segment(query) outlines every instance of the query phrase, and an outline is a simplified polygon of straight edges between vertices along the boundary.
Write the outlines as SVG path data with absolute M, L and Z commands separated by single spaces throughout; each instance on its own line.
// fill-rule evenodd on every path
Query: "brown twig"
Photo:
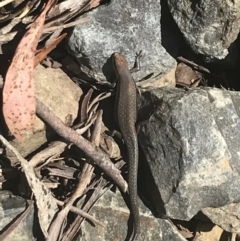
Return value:
M 52 241 L 60 240 L 60 233 L 61 228 L 63 230 L 66 219 L 66 218 L 71 207 L 77 198 L 79 198 L 82 194 L 84 190 L 90 182 L 94 168 L 91 164 L 85 163 L 77 185 L 77 187 L 73 194 L 68 201 L 64 207 L 58 214 L 55 220 L 54 221 L 51 225 L 49 231 L 49 235 L 47 239 L 47 240 Z M 93 133 L 91 137 L 91 142 L 92 142 L 97 146 L 99 146 L 101 129 L 102 119 L 102 111 L 99 111 L 97 117 L 94 127 Z
M 88 118 L 88 106 L 93 93 L 93 89 L 91 88 L 84 97 L 82 101 L 81 107 L 80 109 L 81 113 L 80 118 L 80 122 L 83 122 L 87 120 Z
M 106 179 L 105 181 L 101 176 L 101 180 L 99 184 L 95 189 L 93 194 L 92 194 L 90 198 L 84 207 L 83 211 L 88 212 L 96 201 L 97 200 L 111 187 L 110 185 L 107 189 L 106 187 L 107 183 Z M 65 241 L 72 240 L 77 232 L 79 231 L 81 223 L 83 222 L 84 218 L 80 217 L 82 216 L 77 216 L 67 231 L 64 235 L 62 239 L 62 241 Z
M 102 222 L 99 221 L 95 218 L 86 212 L 76 207 L 72 206 L 70 207 L 70 211 L 71 211 L 87 219 L 95 224 L 99 225 L 103 227 L 104 226 Z M 55 199 L 58 205 L 60 206 L 64 206 L 65 204 L 65 203 L 59 200 Z
M 194 69 L 202 71 L 207 73 L 210 74 L 210 71 L 206 68 L 197 64 L 192 61 L 190 61 L 181 56 L 177 58 L 178 60 L 193 67 Z
M 123 192 L 126 192 L 127 188 L 127 184 L 121 175 L 120 171 L 116 168 L 105 153 L 97 147 L 91 143 L 69 127 L 65 126 L 63 122 L 57 117 L 38 99 L 36 99 L 37 108 L 37 115 L 50 125 L 59 135 L 68 141 L 73 143 L 78 147 L 90 158 L 118 185 Z
M 39 152 L 35 155 L 33 156 L 29 162 L 30 165 L 35 168 L 38 165 L 43 162 L 47 159 L 58 154 L 60 155 L 63 152 L 67 145 L 67 143 L 60 141 L 54 141 L 54 142 L 50 144 L 47 148 Z
M 69 143 L 69 142 L 63 139 L 61 140 L 52 142 L 47 148 L 39 152 L 35 155 L 33 156 L 29 162 L 30 165 L 34 167 L 35 167 L 46 160 L 47 159 L 53 156 L 60 155 L 65 149 Z M 87 131 L 87 130 L 93 123 L 96 119 L 96 117 L 93 117 L 88 124 L 80 129 L 75 129 L 78 128 L 79 125 L 77 125 L 73 126 L 73 129 L 80 135 Z M 82 125 L 85 123 L 81 123 Z
M 98 105 L 97 104 L 96 98 L 98 97 L 98 102 L 102 98 L 106 96 L 106 92 L 104 96 L 103 95 L 103 94 L 98 95 L 90 104 L 90 99 L 92 95 L 93 89 L 90 89 L 83 99 L 81 107 L 81 116 L 80 123 L 71 127 L 80 135 L 81 135 L 88 130 L 91 125 L 95 122 L 96 118 L 96 112 L 95 110 Z M 45 149 L 41 151 L 34 156 L 32 158 L 28 163 L 34 167 L 35 167 L 46 160 L 47 159 L 53 156 L 57 156 L 61 154 L 65 149 L 69 143 L 66 140 L 62 139 L 63 140 L 56 141 L 52 143 Z M 92 109 L 88 107 L 90 106 L 93 108 Z M 94 108 L 91 106 L 95 106 L 95 108 Z M 39 166 L 38 169 L 40 169 Z
M 81 196 L 84 190 L 91 180 L 91 178 L 94 168 L 91 164 L 87 163 L 85 163 L 83 169 L 83 170 L 79 178 L 79 180 L 77 188 L 72 196 L 69 200 L 67 205 L 72 205 L 77 198 Z M 91 142 L 95 144 L 97 146 L 99 146 L 100 140 L 101 129 L 102 119 L 102 113 L 101 109 L 98 113 L 97 118 L 95 123 L 93 132 L 91 138 Z
M 102 177 L 101 178 L 98 185 L 95 189 L 93 193 L 83 208 L 83 209 L 85 212 L 89 212 L 94 203 L 108 190 L 113 186 L 111 185 L 109 185 L 109 181 L 108 181 Z M 74 221 L 71 225 L 70 227 L 64 235 L 62 241 L 65 241 L 72 240 L 74 236 L 79 230 L 81 226 L 80 226 L 84 218 L 80 216 L 77 216 Z M 115 164 L 115 167 L 119 169 L 126 163 L 122 160 L 121 160 Z

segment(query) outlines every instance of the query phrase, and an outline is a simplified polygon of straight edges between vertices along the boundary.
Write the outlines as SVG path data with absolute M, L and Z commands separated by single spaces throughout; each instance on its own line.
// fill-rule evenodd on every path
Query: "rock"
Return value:
M 224 233 L 224 230 L 219 227 L 218 226 L 211 223 L 205 222 L 200 222 L 200 220 L 197 224 L 196 230 L 196 234 L 193 240 L 194 241 L 226 241 L 230 240 L 231 236 L 231 234 Z M 232 238 L 231 240 L 233 240 Z
M 145 187 L 148 191 L 147 199 L 151 201 L 154 208 L 158 212 L 166 213 L 170 218 L 184 220 L 189 220 L 202 209 L 208 207 L 221 207 L 227 204 L 240 202 L 239 188 L 240 182 L 239 141 L 240 143 L 240 123 L 238 106 L 240 105 L 240 94 L 237 92 L 208 88 L 204 89 L 191 89 L 187 91 L 180 89 L 163 88 L 142 93 L 141 101 L 141 107 L 139 111 L 140 116 L 145 119 L 150 115 L 150 120 L 141 126 L 138 137 L 143 154 L 147 161 L 154 181 L 152 185 Z M 150 180 L 141 172 L 140 180 Z M 213 221 L 218 225 L 218 220 Z
M 138 0 L 128 1 L 120 0 L 111 2 L 110 4 L 101 6 L 84 15 L 89 19 L 84 23 L 75 27 L 69 39 L 68 44 L 72 54 L 78 59 L 84 74 L 81 78 L 90 79 L 93 77 L 98 80 L 104 82 L 108 80 L 114 81 L 115 77 L 110 57 L 113 52 L 120 52 L 124 54 L 129 63 L 129 68 L 133 67 L 135 60 L 135 53 L 142 50 L 141 67 L 140 71 L 133 74 L 134 78 L 137 80 L 141 79 L 147 75 L 153 74 L 152 79 L 160 79 L 159 73 L 162 73 L 163 75 L 175 66 L 175 61 L 166 51 L 161 44 L 161 28 L 160 24 L 161 16 L 160 0 L 147 2 L 143 0 Z
M 103 240 L 107 241 L 114 240 L 125 240 L 127 235 L 128 227 L 127 225 L 129 217 L 129 211 L 119 191 L 118 190 L 116 194 L 110 191 L 108 191 L 99 199 L 91 210 L 90 214 L 102 222 L 106 227 L 102 227 L 98 226 L 94 227 L 87 222 L 84 222 L 82 229 L 82 236 L 79 236 L 77 240 L 85 241 L 98 240 Z M 177 241 L 183 241 L 187 240 L 181 236 L 176 228 L 167 220 L 154 218 L 149 210 L 141 203 L 140 207 L 141 229 L 141 235 L 138 239 L 139 241 L 143 240 L 162 241 L 168 241 L 172 240 Z
M 178 1 L 172 0 L 168 0 L 168 4 L 171 12 L 179 28 L 187 42 L 194 52 L 200 54 L 208 56 L 208 59 L 224 59 L 228 54 L 228 49 L 232 43 L 236 40 L 239 33 L 240 15 L 240 1 L 224 1 L 216 0 L 198 1 L 182 0 Z M 234 48 L 232 54 L 236 55 L 236 48 Z
M 175 74 L 177 67 L 178 66 L 174 66 L 168 73 L 159 79 L 156 78 L 152 83 L 150 80 L 150 83 L 147 79 L 145 84 L 144 81 L 140 82 L 141 88 L 149 88 L 147 89 L 154 88 L 164 87 L 166 86 L 171 87 L 175 87 L 176 85 L 176 81 Z
M 210 207 L 202 209 L 203 214 L 204 214 L 214 223 L 215 223 L 225 230 L 232 233 L 240 233 L 240 203 L 232 203 L 222 207 L 216 208 L 212 208 Z
M 119 191 L 115 193 L 111 191 L 107 191 L 96 203 L 89 213 L 94 216 L 99 220 L 102 221 L 105 227 L 93 226 L 88 222 L 83 222 L 81 229 L 81 233 L 75 240 L 87 241 L 96 240 L 125 240 L 127 235 L 128 227 L 127 223 L 129 218 L 129 211 Z M 151 212 L 141 203 L 141 217 L 142 233 L 138 240 L 167 241 L 173 240 L 176 241 L 185 241 L 185 240 L 174 226 L 169 221 L 162 219 L 158 219 L 152 216 Z M 22 198 L 14 195 L 8 191 L 1 191 L 0 200 L 0 226 L 1 230 L 11 222 L 26 209 L 26 201 Z M 22 223 L 10 234 L 3 240 L 10 241 L 18 241 L 20 236 L 22 240 L 37 240 L 33 235 L 37 235 L 36 237 L 41 237 L 40 230 L 36 229 L 37 225 L 33 226 L 34 222 L 34 209 L 32 209 L 25 219 L 23 219 Z
M 93 226 L 88 222 L 83 222 L 81 229 L 81 233 L 75 240 L 85 240 L 89 241 L 94 240 L 112 240 L 116 239 L 120 240 L 124 240 L 127 235 L 128 227 L 129 211 L 119 191 L 116 192 L 108 191 L 99 199 L 89 213 L 98 219 L 106 226 L 102 227 L 98 226 Z M 138 240 L 149 240 L 166 241 L 170 240 L 181 241 L 185 241 L 185 240 L 174 226 L 167 220 L 155 218 L 147 208 L 140 202 L 142 233 Z M 1 191 L 0 200 L 0 226 L 1 230 L 18 217 L 26 208 L 26 201 L 22 198 L 14 195 L 9 191 Z M 33 228 L 34 220 L 34 210 L 33 208 L 27 216 L 18 227 L 16 227 L 12 233 L 7 236 L 6 241 L 12 241 L 19 240 L 19 236 L 23 240 L 36 240 L 34 235 L 38 235 L 38 239 L 42 234 L 36 223 Z
M 2 191 L 1 189 L 0 194 L 0 229 L 3 231 L 9 224 L 13 222 L 13 220 L 16 220 L 26 208 L 27 207 L 26 202 L 23 198 L 14 195 L 9 191 Z M 33 226 L 34 208 L 32 208 L 32 209 L 28 215 L 22 221 L 4 240 L 7 241 L 19 241 L 17 240 L 26 241 L 35 241 L 36 239 L 33 235 Z
M 49 68 L 47 69 L 40 65 L 35 68 L 35 82 L 36 96 L 59 118 L 65 123 L 68 115 L 72 115 L 72 123 L 77 116 L 78 112 L 79 104 L 79 100 L 82 93 L 81 89 L 60 69 L 55 69 Z M 15 138 L 11 143 L 20 153 L 24 157 L 31 153 L 45 143 L 50 138 L 56 135 L 50 128 L 46 128 L 45 124 L 37 117 L 36 123 L 33 129 L 28 131 L 28 137 L 23 141 L 19 141 Z M 13 165 L 17 160 L 15 156 L 12 152 L 7 149 L 6 155 L 10 160 Z

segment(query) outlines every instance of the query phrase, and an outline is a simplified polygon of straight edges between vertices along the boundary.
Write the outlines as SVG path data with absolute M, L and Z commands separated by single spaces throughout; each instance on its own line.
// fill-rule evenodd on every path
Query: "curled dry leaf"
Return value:
M 182 85 L 187 87 L 191 87 L 197 81 L 198 81 L 197 85 L 200 81 L 201 76 L 200 73 L 195 70 L 189 66 L 184 63 L 179 63 L 177 67 L 175 75 L 177 84 Z
M 34 69 L 34 56 L 37 45 L 40 38 L 43 30 L 43 26 L 45 19 L 46 13 L 54 2 L 56 0 L 49 0 L 45 8 L 26 33 L 21 40 L 17 48 L 11 64 L 7 72 L 3 90 L 3 112 L 6 123 L 9 129 L 14 136 L 18 139 L 23 139 L 24 132 L 30 129 L 34 126 L 36 115 L 36 104 L 34 86 L 34 79 L 33 75 Z

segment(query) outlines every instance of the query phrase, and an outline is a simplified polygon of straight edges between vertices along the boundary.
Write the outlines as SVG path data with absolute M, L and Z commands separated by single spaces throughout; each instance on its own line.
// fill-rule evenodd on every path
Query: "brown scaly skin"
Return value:
M 117 78 L 117 95 L 115 105 L 115 117 L 120 129 L 122 136 L 127 148 L 128 156 L 128 181 L 130 201 L 130 205 L 134 223 L 134 232 L 132 241 L 136 240 L 140 232 L 140 222 L 138 205 L 137 184 L 138 162 L 139 157 L 138 150 L 138 144 L 137 135 L 135 127 L 136 122 L 137 118 L 137 90 L 136 85 L 131 75 L 128 65 L 127 61 L 124 56 L 119 53 L 114 53 L 112 57 L 113 59 L 113 64 Z

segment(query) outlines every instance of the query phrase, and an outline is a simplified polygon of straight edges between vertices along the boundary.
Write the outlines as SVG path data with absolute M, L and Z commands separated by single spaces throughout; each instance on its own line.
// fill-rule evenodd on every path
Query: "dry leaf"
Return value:
M 175 76 L 177 84 L 179 84 L 185 86 L 185 85 L 191 87 L 189 86 L 196 87 L 194 86 L 196 85 L 192 86 L 194 84 L 198 85 L 201 79 L 201 76 L 198 71 L 194 70 L 189 66 L 184 63 L 179 63 L 176 70 Z M 198 81 L 197 82 L 197 83 L 194 82 Z
M 36 114 L 35 115 L 36 109 L 33 72 L 34 70 L 34 56 L 37 45 L 40 38 L 43 30 L 43 26 L 45 19 L 46 13 L 54 2 L 54 0 L 49 0 L 44 10 L 32 25 L 30 29 L 26 33 L 20 42 L 17 48 L 11 64 L 7 72 L 3 90 L 3 112 L 6 123 L 9 129 L 14 136 L 18 139 L 22 139 L 24 134 L 26 130 L 30 129 L 34 126 L 35 122 Z
M 48 229 L 58 209 L 55 199 L 52 196 L 50 192 L 41 181 L 37 178 L 33 168 L 32 165 L 30 165 L 28 161 L 21 157 L 21 156 L 15 148 L 11 146 L 9 142 L 2 136 L 0 134 L 0 139 L 4 145 L 12 151 L 16 156 L 20 162 L 23 170 L 27 179 L 29 185 L 36 199 L 36 203 L 38 208 L 38 213 L 39 221 L 41 228 L 42 231 L 46 238 L 47 236 L 48 238 Z
M 64 39 L 67 34 L 65 33 L 61 35 L 57 38 L 55 40 L 51 45 L 46 48 L 45 48 L 35 56 L 34 66 L 36 67 L 55 47 L 56 49 L 56 47 L 58 44 L 59 43 Z

